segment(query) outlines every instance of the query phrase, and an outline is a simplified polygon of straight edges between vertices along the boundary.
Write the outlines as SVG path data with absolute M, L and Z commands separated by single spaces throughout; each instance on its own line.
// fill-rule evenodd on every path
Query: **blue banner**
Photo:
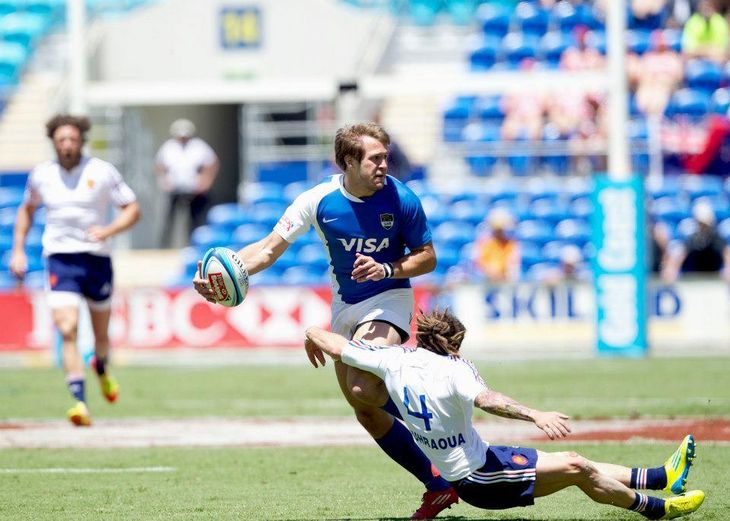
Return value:
M 592 242 L 596 249 L 593 261 L 594 281 L 596 296 L 596 336 L 598 353 L 602 355 L 627 356 L 644 356 L 648 349 L 646 325 L 646 304 L 645 225 L 643 207 L 643 180 L 637 175 L 626 181 L 615 181 L 602 174 L 594 177 L 592 231 Z

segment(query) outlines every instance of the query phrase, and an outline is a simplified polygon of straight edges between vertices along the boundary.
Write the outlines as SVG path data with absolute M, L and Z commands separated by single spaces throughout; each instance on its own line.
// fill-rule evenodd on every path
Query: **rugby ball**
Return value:
M 244 263 L 233 250 L 221 247 L 216 247 L 208 250 L 203 257 L 201 271 L 202 277 L 208 280 L 215 294 L 215 298 L 219 304 L 229 307 L 237 306 L 244 301 L 249 287 L 249 278 L 247 269 Z

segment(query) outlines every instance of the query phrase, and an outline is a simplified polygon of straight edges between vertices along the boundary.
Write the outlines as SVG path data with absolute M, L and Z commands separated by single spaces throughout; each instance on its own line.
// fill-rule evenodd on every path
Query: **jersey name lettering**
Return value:
M 361 253 L 367 253 L 378 252 L 388 247 L 389 247 L 389 240 L 387 237 L 378 242 L 377 238 L 369 238 L 365 239 L 361 238 L 352 238 L 350 239 L 338 238 L 347 252 L 353 251 Z

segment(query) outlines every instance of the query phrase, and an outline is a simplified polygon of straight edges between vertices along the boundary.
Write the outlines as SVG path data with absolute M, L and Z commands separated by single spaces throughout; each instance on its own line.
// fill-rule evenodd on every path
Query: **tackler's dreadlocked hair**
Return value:
M 416 320 L 417 326 L 416 338 L 418 346 L 440 355 L 458 355 L 460 347 L 466 332 L 466 329 L 459 319 L 450 313 L 448 309 L 440 310 L 437 309 L 428 313 L 418 315 Z

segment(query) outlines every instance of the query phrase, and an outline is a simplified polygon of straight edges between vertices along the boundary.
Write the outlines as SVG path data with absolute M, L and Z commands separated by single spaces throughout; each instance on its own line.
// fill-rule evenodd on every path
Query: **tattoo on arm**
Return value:
M 507 418 L 518 419 L 532 421 L 532 409 L 521 404 L 515 400 L 501 393 L 495 391 L 487 390 L 478 395 L 476 401 L 476 405 L 483 410 L 491 414 Z

